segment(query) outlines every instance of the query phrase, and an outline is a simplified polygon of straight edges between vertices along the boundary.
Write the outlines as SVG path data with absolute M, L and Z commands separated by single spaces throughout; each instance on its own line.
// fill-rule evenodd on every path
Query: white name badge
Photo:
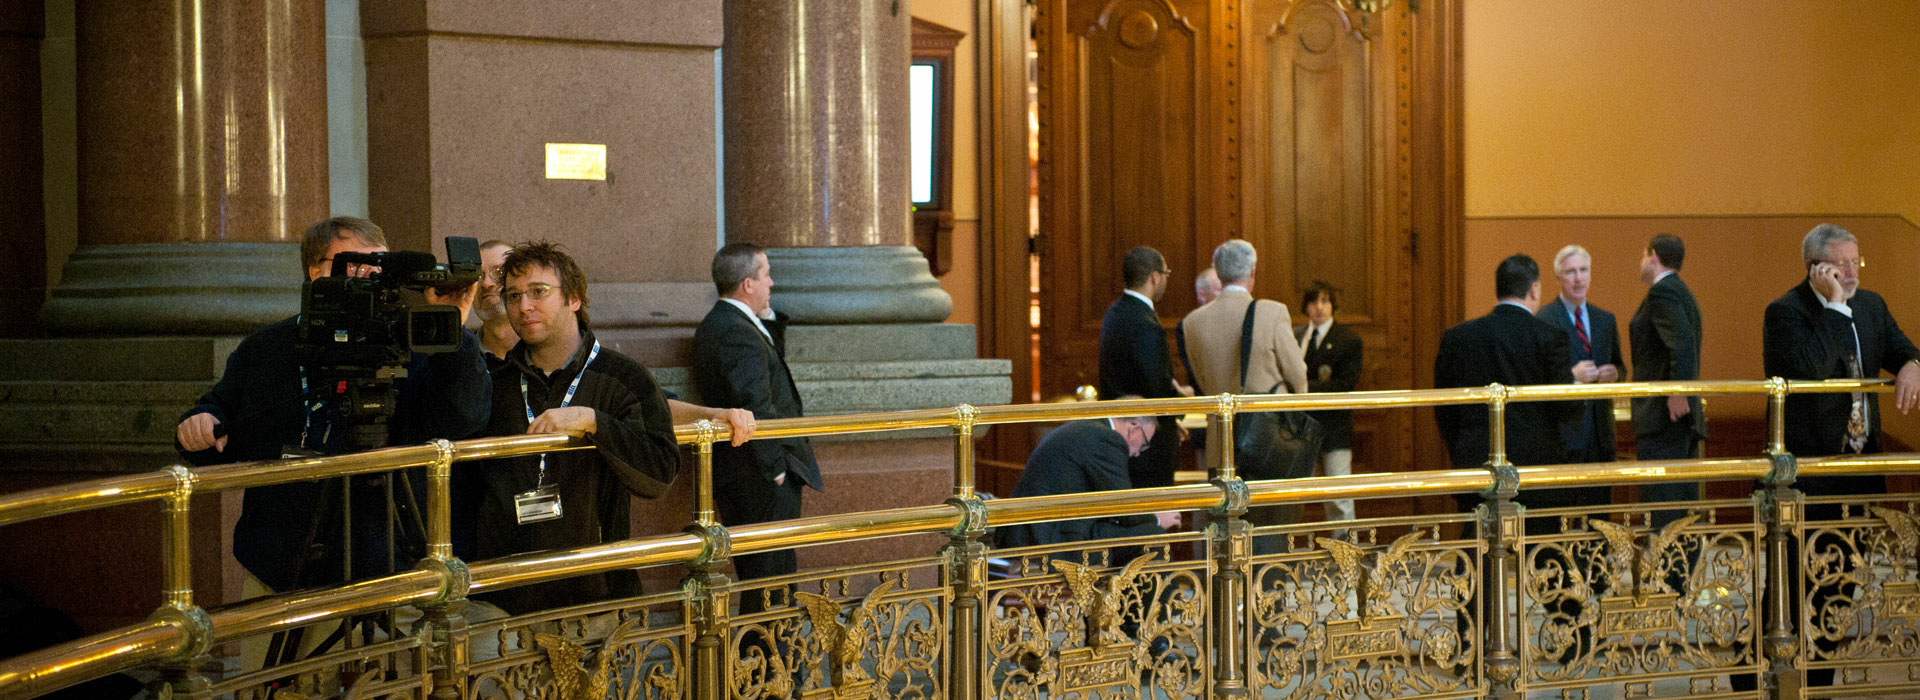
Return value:
M 560 497 L 555 487 L 541 487 L 515 496 L 516 515 L 517 523 L 523 525 L 559 519 L 564 515 Z

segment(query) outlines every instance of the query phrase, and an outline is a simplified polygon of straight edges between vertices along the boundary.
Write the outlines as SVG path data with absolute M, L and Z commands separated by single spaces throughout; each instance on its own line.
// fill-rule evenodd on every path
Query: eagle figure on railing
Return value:
M 1904 558 L 1908 556 L 1920 557 L 1920 517 L 1908 512 L 1873 505 L 1869 510 L 1876 516 L 1882 519 L 1894 533 L 1898 550 L 1893 555 L 1901 557 L 1897 565 L 1905 566 Z
M 834 685 L 839 686 L 864 679 L 865 675 L 860 665 L 862 650 L 865 644 L 864 628 L 873 617 L 883 596 L 897 582 L 893 579 L 887 579 L 874 588 L 859 605 L 851 610 L 844 625 L 840 622 L 841 604 L 825 596 L 806 592 L 795 592 L 795 597 L 805 606 L 815 632 L 821 636 L 822 643 L 828 654 L 829 668 Z
M 1609 561 L 1615 572 L 1630 572 L 1634 602 L 1638 605 L 1645 605 L 1657 580 L 1664 586 L 1663 570 L 1666 551 L 1679 541 L 1682 532 L 1700 518 L 1695 514 L 1680 518 L 1668 524 L 1642 549 L 1635 547 L 1635 533 L 1633 528 L 1606 520 L 1590 519 L 1588 524 L 1604 536 L 1610 545 Z
M 1149 552 L 1130 561 L 1108 581 L 1107 590 L 1103 593 L 1098 589 L 1099 571 L 1093 567 L 1065 560 L 1052 560 L 1051 565 L 1061 573 L 1073 594 L 1073 602 L 1086 614 L 1088 646 L 1104 646 L 1124 643 L 1128 640 L 1122 628 L 1124 617 L 1124 591 L 1130 589 L 1146 565 L 1158 556 L 1158 552 Z
M 1316 538 L 1316 542 L 1330 553 L 1339 569 L 1342 582 L 1350 590 L 1354 590 L 1362 622 L 1375 619 L 1374 609 L 1384 609 L 1391 585 L 1392 571 L 1407 555 L 1413 545 L 1425 535 L 1424 530 L 1415 530 L 1398 538 L 1379 555 L 1370 570 L 1362 564 L 1367 548 L 1355 543 L 1335 538 Z M 1367 573 L 1363 579 L 1360 575 L 1363 569 Z
M 583 670 L 580 663 L 588 653 L 584 646 L 556 634 L 540 633 L 533 636 L 537 646 L 546 652 L 553 677 L 557 696 L 563 700 L 599 700 L 605 697 L 610 684 L 614 643 L 644 619 L 644 615 L 637 615 L 627 620 L 606 635 L 595 655 L 591 671 Z

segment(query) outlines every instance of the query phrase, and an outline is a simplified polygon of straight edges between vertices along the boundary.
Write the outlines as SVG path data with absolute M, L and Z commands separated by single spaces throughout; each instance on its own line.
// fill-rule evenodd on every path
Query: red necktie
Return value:
M 1574 315 L 1574 328 L 1577 337 L 1581 344 L 1582 356 L 1586 359 L 1592 359 L 1592 350 L 1590 340 L 1583 321 L 1584 314 L 1580 313 L 1580 309 L 1576 309 Z

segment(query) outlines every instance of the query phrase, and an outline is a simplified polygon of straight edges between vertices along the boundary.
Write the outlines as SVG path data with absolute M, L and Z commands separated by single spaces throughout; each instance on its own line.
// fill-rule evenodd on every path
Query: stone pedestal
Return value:
M 43 306 L 41 317 L 46 326 L 67 335 L 185 334 L 190 335 L 245 334 L 264 324 L 298 313 L 303 273 L 296 243 L 141 243 L 92 246 L 78 250 L 67 262 L 61 283 Z

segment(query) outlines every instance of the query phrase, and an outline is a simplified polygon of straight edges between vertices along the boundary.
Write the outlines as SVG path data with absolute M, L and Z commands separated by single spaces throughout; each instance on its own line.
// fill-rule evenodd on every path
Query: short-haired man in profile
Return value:
M 1663 233 L 1652 237 L 1642 257 L 1641 278 L 1650 288 L 1629 325 L 1633 362 L 1633 379 L 1637 382 L 1699 380 L 1702 333 L 1701 312 L 1688 286 L 1677 276 L 1685 257 L 1685 246 L 1679 237 Z M 1667 460 L 1699 457 L 1698 449 L 1708 434 L 1699 396 L 1666 396 L 1632 398 L 1637 457 L 1641 460 Z M 1665 483 L 1640 486 L 1642 502 L 1696 501 L 1700 493 L 1698 483 Z M 1658 528 L 1682 516 L 1683 510 L 1656 511 L 1651 523 Z
M 1141 246 L 1129 250 L 1122 259 L 1123 292 L 1109 307 L 1103 319 L 1099 340 L 1099 395 L 1107 398 L 1129 395 L 1158 399 L 1192 395 L 1192 389 L 1180 384 L 1173 376 L 1166 332 L 1154 307 L 1166 291 L 1171 274 L 1161 254 L 1151 247 Z M 1162 416 L 1152 444 L 1128 463 L 1131 481 L 1136 488 L 1171 486 L 1174 482 L 1180 433 L 1174 416 Z
M 311 398 L 298 351 L 298 315 L 255 330 L 230 353 L 222 379 L 184 415 L 176 430 L 176 449 L 194 466 L 279 459 L 290 453 L 340 454 L 346 451 L 347 429 L 335 430 Z M 385 517 L 354 517 L 352 524 L 351 572 L 345 572 L 347 551 L 338 482 L 298 482 L 250 488 L 243 493 L 241 514 L 234 530 L 234 557 L 249 573 L 242 595 L 251 597 L 378 576 L 391 572 L 390 562 L 409 566 L 425 540 L 417 529 L 399 528 L 395 533 L 401 553 L 387 549 L 390 524 Z M 476 434 L 487 422 L 489 382 L 477 337 L 463 332 L 458 350 L 430 355 L 415 353 L 406 365 L 407 376 L 396 383 L 397 399 L 389 425 L 389 445 L 417 444 L 433 439 L 462 439 Z M 383 230 L 369 220 L 336 216 L 308 226 L 299 249 L 308 282 L 331 274 L 335 256 L 347 253 L 374 253 L 387 251 Z M 247 669 L 288 661 L 320 640 L 294 632 L 274 659 L 268 660 L 266 644 L 243 643 L 243 663 Z M 388 502 L 388 474 L 352 477 L 349 497 L 369 509 Z M 456 305 L 465 316 L 475 292 L 470 288 L 449 295 L 426 289 L 427 301 Z M 366 277 L 378 271 L 355 264 L 345 269 L 348 275 Z M 416 513 L 399 513 L 401 523 L 416 521 Z M 407 508 L 410 499 L 399 498 L 396 507 Z
M 692 377 L 701 399 L 710 406 L 745 409 L 759 420 L 802 417 L 805 408 L 784 358 L 784 322 L 770 306 L 772 283 L 766 252 L 757 245 L 734 243 L 715 253 L 710 272 L 720 297 L 694 332 Z M 753 441 L 742 446 L 715 445 L 712 463 L 717 512 L 723 523 L 730 526 L 799 518 L 803 485 L 822 490 L 823 482 L 809 442 L 804 438 Z M 796 572 L 798 563 L 793 549 L 735 557 L 733 561 L 739 578 L 745 580 Z M 759 596 L 742 597 L 742 612 L 758 610 L 762 602 Z
M 473 555 L 481 560 L 528 551 L 586 546 L 629 537 L 629 497 L 656 498 L 672 483 L 679 465 L 673 422 L 703 418 L 732 422 L 743 415 L 681 405 L 675 412 L 646 367 L 599 342 L 589 326 L 586 276 L 570 256 L 551 243 L 533 242 L 513 248 L 499 265 L 500 298 L 518 341 L 493 376 L 492 416 L 487 432 L 492 435 L 563 433 L 590 435 L 596 448 L 501 460 L 463 471 L 463 493 L 474 501 L 461 509 L 473 516 Z M 486 598 L 515 613 L 637 594 L 637 580 L 626 571 L 606 575 L 580 577 L 504 591 Z M 741 420 L 736 440 L 751 432 L 751 421 Z

